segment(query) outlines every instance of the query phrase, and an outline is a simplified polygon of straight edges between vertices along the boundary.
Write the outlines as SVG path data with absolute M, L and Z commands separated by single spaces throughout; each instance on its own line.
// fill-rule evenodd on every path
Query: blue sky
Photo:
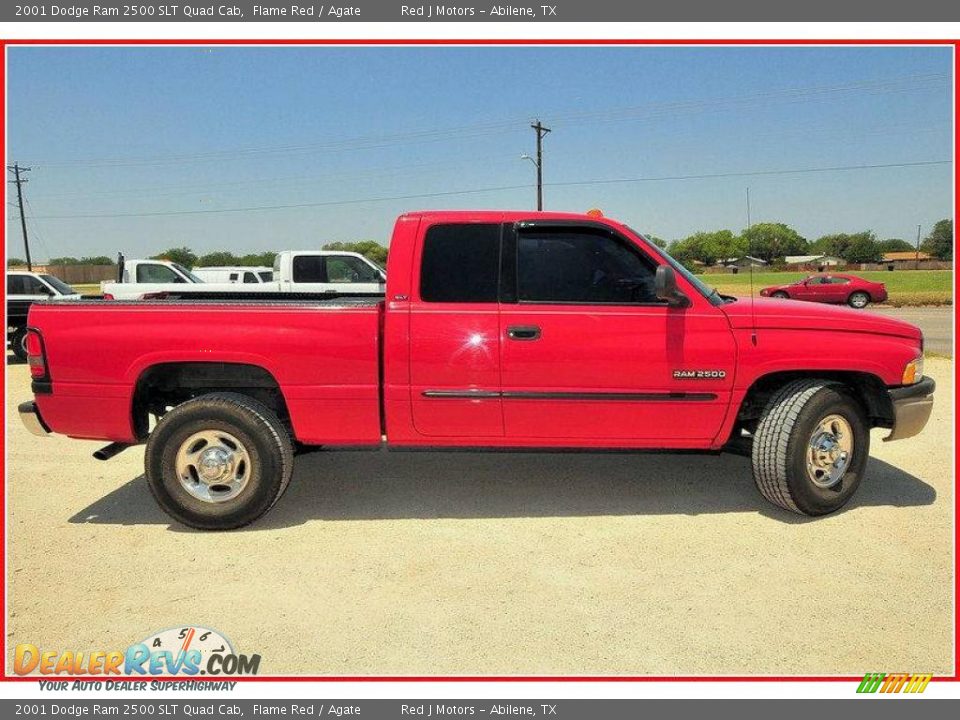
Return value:
M 373 239 L 386 243 L 396 214 L 426 208 L 533 208 L 535 167 L 519 157 L 535 148 L 529 121 L 537 117 L 554 130 L 545 139 L 546 209 L 583 211 L 595 206 L 643 231 L 673 240 L 700 230 L 740 229 L 746 224 L 745 191 L 750 187 L 753 221 L 785 221 L 811 240 L 830 232 L 873 230 L 881 237 L 915 238 L 918 223 L 927 231 L 940 218 L 951 216 L 951 164 L 793 174 L 657 180 L 661 178 L 936 161 L 952 159 L 950 50 L 938 48 L 14 48 L 8 50 L 8 160 L 33 166 L 26 190 L 34 256 L 152 254 L 170 246 L 245 251 L 317 248 L 325 242 Z M 23 257 L 16 210 L 8 207 L 8 255 Z M 642 182 L 566 185 L 583 180 L 648 178 Z M 294 208 L 237 212 L 242 208 L 280 205 Z

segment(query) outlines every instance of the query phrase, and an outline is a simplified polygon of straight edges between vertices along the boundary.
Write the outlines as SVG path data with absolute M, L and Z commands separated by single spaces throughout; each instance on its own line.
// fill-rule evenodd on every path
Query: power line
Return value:
M 35 217 L 35 211 L 28 197 L 24 197 L 25 206 L 31 214 L 27 218 L 29 228 L 30 227 L 32 234 L 39 242 L 48 259 L 53 256 L 45 239 L 45 234 L 40 231 L 39 225 L 36 221 Z
M 213 191 L 217 189 L 250 186 L 262 187 L 268 184 L 280 184 L 292 182 L 305 183 L 342 178 L 361 179 L 368 178 L 381 179 L 392 172 L 409 176 L 410 169 L 459 167 L 472 163 L 483 161 L 487 164 L 514 162 L 507 158 L 491 158 L 489 153 L 484 155 L 419 163 L 409 163 L 368 168 L 360 173 L 350 171 L 327 173 L 323 175 L 293 175 L 274 177 L 264 177 L 247 180 L 216 183 L 201 183 L 169 185 L 88 192 L 71 192 L 34 195 L 34 199 L 45 200 L 50 199 L 137 195 L 141 194 L 157 197 L 200 194 L 200 191 Z
M 95 219 L 202 215 L 265 211 L 337 206 L 405 200 L 423 199 L 527 189 L 531 185 L 523 184 L 389 196 L 318 202 L 252 206 L 216 209 L 94 214 L 61 214 L 34 216 L 38 219 Z M 626 178 L 611 178 L 545 183 L 546 186 L 561 187 L 675 181 L 818 173 L 946 165 L 951 164 L 951 160 L 909 162 L 766 170 Z

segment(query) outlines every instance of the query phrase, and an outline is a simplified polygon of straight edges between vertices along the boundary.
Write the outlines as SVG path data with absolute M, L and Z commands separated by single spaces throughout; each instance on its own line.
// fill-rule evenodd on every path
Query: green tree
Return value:
M 170 248 L 152 257 L 151 259 L 162 260 L 178 263 L 187 268 L 192 267 L 197 261 L 197 256 L 186 246 L 177 248 Z
M 882 253 L 897 252 L 912 251 L 916 248 L 908 242 L 902 239 L 897 238 L 879 241 L 877 242 L 878 246 Z
M 79 259 L 79 264 L 84 265 L 113 265 L 114 261 L 110 258 L 106 256 L 86 256 Z
M 848 263 L 866 263 L 877 262 L 881 260 L 883 253 L 880 249 L 878 244 L 874 238 L 872 233 L 859 233 L 856 235 L 852 236 L 852 240 L 846 248 L 843 257 Z
M 366 257 L 381 266 L 385 266 L 388 254 L 388 248 L 372 240 L 367 241 L 349 242 L 334 242 L 328 243 L 322 246 L 322 250 L 338 250 L 358 253 Z
M 77 258 L 69 256 L 65 256 L 63 257 L 56 257 L 50 258 L 47 262 L 48 265 L 73 265 L 81 263 Z
M 713 265 L 720 261 L 746 254 L 746 242 L 729 230 L 721 230 L 711 232 L 698 232 L 673 244 L 671 252 L 679 259 L 686 261 L 696 260 L 706 265 Z
M 933 229 L 921 244 L 921 250 L 938 259 L 949 260 L 953 258 L 953 246 L 954 242 L 953 223 L 952 219 L 945 219 L 936 223 Z
M 837 256 L 851 263 L 874 262 L 879 260 L 884 252 L 872 231 L 863 231 L 854 234 L 842 233 L 823 236 L 810 244 L 809 252 Z
M 664 240 L 656 236 L 649 234 L 645 234 L 644 237 L 651 243 L 657 247 L 661 249 L 665 249 L 668 247 L 668 243 Z
M 236 266 L 241 264 L 239 260 L 233 253 L 226 251 L 215 251 L 203 255 L 195 259 L 194 265 L 197 267 Z
M 27 265 L 26 260 L 19 258 L 12 257 L 7 259 L 7 267 L 18 267 Z
M 239 264 L 243 266 L 261 266 L 272 267 L 277 254 L 273 250 L 260 253 L 254 253 L 245 255 L 239 259 Z
M 788 255 L 794 255 L 805 254 L 808 249 L 808 242 L 793 229 L 782 223 L 758 223 L 748 228 L 741 234 L 741 239 L 744 243 L 746 253 L 770 262 Z

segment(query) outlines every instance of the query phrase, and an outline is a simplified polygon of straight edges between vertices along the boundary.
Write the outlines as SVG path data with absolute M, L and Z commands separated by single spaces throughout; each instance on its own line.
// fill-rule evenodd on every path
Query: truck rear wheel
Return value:
M 27 358 L 26 342 L 27 328 L 23 327 L 15 330 L 10 339 L 10 346 L 13 353 L 20 361 L 25 362 Z
M 200 530 L 224 530 L 238 528 L 255 521 L 274 505 L 288 486 L 293 471 L 293 447 L 287 430 L 272 411 L 261 403 L 245 395 L 234 393 L 211 393 L 183 403 L 164 415 L 148 439 L 145 455 L 145 472 L 150 490 L 163 510 L 183 524 Z
M 772 503 L 796 513 L 814 516 L 827 514 L 841 508 L 859 487 L 869 454 L 870 435 L 860 404 L 841 384 L 821 379 L 803 379 L 788 383 L 769 400 L 754 436 L 752 463 L 754 480 L 762 495 Z

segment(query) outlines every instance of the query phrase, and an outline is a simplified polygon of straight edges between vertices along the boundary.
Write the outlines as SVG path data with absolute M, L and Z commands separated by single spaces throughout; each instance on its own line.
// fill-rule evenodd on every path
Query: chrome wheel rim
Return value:
M 238 496 L 247 485 L 251 472 L 250 456 L 241 442 L 232 434 L 218 430 L 204 430 L 191 435 L 181 445 L 177 453 L 175 465 L 178 480 L 185 491 L 193 497 L 206 503 L 219 503 L 228 501 Z
M 807 470 L 809 479 L 818 487 L 828 489 L 836 487 L 842 480 L 853 458 L 853 434 L 851 425 L 843 416 L 832 414 L 823 418 L 815 428 L 808 443 L 807 460 Z
M 865 307 L 867 303 L 867 299 L 865 295 L 861 294 L 855 294 L 852 299 L 852 303 L 854 307 L 860 308 Z

